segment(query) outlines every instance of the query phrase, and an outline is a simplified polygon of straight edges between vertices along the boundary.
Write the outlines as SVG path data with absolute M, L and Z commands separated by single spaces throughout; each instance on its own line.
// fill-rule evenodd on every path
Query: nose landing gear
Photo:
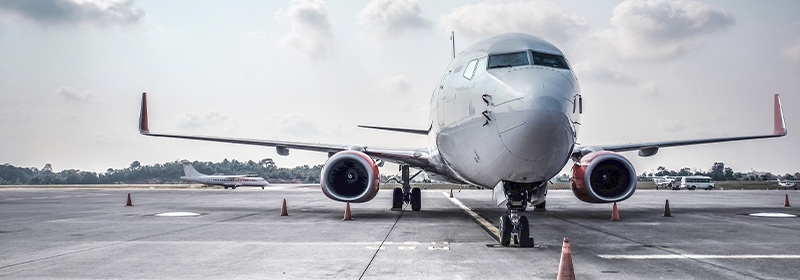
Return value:
M 501 216 L 500 221 L 500 244 L 503 246 L 509 246 L 513 242 L 517 244 L 521 247 L 534 247 L 534 240 L 530 236 L 529 222 L 526 216 L 519 216 L 518 210 L 508 210 L 509 214 Z
M 502 187 L 506 198 L 507 214 L 500 217 L 500 235 L 499 237 L 501 246 L 509 246 L 512 242 L 517 244 L 521 247 L 534 247 L 534 242 L 530 235 L 530 225 L 527 217 L 519 214 L 524 212 L 529 203 L 534 204 L 534 211 L 539 212 L 546 211 L 545 204 L 545 198 L 547 191 L 547 182 L 521 183 L 503 181 Z

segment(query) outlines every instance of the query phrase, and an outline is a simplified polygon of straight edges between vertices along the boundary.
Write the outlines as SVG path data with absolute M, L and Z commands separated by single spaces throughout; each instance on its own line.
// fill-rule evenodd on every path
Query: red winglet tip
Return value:
M 146 92 L 142 94 L 142 100 L 140 118 L 140 127 L 139 129 L 141 134 L 147 134 L 149 133 L 148 122 L 147 112 L 146 97 Z
M 773 135 L 786 135 L 787 131 L 785 127 L 785 122 L 780 101 L 779 94 L 775 94 L 774 99 L 774 128 Z

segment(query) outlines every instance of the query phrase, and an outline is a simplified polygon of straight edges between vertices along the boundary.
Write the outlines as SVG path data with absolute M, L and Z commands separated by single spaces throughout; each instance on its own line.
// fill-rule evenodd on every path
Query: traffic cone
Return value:
M 352 217 L 349 202 L 348 202 L 346 207 L 343 220 L 351 221 L 352 219 Z
M 281 210 L 280 216 L 288 216 L 287 206 L 286 201 L 287 200 L 283 199 L 283 202 Z
M 788 194 L 786 194 L 784 203 L 784 207 L 791 207 L 789 203 L 788 196 Z
M 129 193 L 127 198 L 127 202 L 125 206 L 133 206 L 130 193 Z
M 612 212 L 612 216 L 611 221 L 620 221 L 618 210 L 616 202 L 614 202 Z
M 671 215 L 671 211 L 670 211 L 668 199 L 667 198 L 665 205 L 664 213 L 663 216 L 666 217 L 672 217 Z
M 561 256 L 557 278 L 557 280 L 574 280 L 575 278 L 571 255 L 571 251 L 568 238 L 565 236 L 563 243 Z
M 450 197 L 451 198 L 455 197 L 453 196 L 453 192 L 451 188 Z

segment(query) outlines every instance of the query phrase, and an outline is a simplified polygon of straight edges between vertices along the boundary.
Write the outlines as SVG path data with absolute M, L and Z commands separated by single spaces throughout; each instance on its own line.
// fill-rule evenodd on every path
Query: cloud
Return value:
M 67 100 L 85 103 L 89 103 L 97 101 L 97 94 L 92 91 L 80 91 L 76 89 L 67 86 L 63 86 L 54 92 L 54 95 L 58 96 Z
M 440 17 L 440 23 L 447 31 L 454 30 L 457 36 L 464 36 L 470 39 L 484 39 L 499 33 L 512 32 L 520 32 L 533 34 L 558 43 L 563 43 L 573 40 L 588 30 L 589 26 L 586 20 L 574 14 L 568 13 L 556 4 L 540 1 L 534 2 L 518 2 L 506 4 L 491 4 L 485 3 L 461 6 L 449 14 Z
M 414 0 L 373 0 L 362 9 L 357 16 L 358 22 L 360 25 L 373 28 L 374 31 L 381 35 L 386 36 L 412 31 L 418 29 L 429 29 L 432 25 L 431 21 L 426 18 L 422 13 L 422 9 L 418 1 Z
M 679 121 L 675 119 L 670 118 L 666 118 L 660 120 L 657 126 L 659 130 L 671 132 L 683 131 L 686 127 Z
M 582 79 L 595 80 L 614 84 L 633 85 L 637 84 L 638 82 L 637 78 L 625 72 L 618 69 L 610 68 L 594 62 L 589 61 L 578 63 L 573 67 L 576 75 Z
M 592 80 L 612 84 L 635 87 L 634 92 L 641 95 L 658 96 L 662 91 L 654 81 L 647 82 L 643 81 L 637 77 L 624 71 L 591 61 L 587 61 L 576 64 L 573 68 L 576 74 L 580 79 Z
M 177 122 L 180 127 L 189 128 L 191 129 L 209 126 L 214 126 L 227 124 L 230 119 L 226 113 L 214 110 L 210 110 L 205 112 L 185 112 L 177 117 Z
M 411 92 L 412 81 L 405 75 L 397 75 L 393 76 L 388 76 L 381 79 L 376 88 L 383 93 L 394 94 L 403 94 Z
M 291 112 L 284 114 L 274 114 L 270 116 L 271 120 L 268 125 L 270 128 L 300 136 L 308 136 L 318 132 L 318 130 L 312 119 L 307 115 L 295 112 Z
M 146 15 L 143 10 L 134 7 L 135 0 L 111 0 L 107 1 L 97 0 L 37 0 L 33 1 L 25 0 L 2 0 L 0 3 L 0 10 L 5 10 L 9 16 L 24 19 L 43 24 L 91 24 L 100 26 L 109 24 L 124 25 L 134 23 L 138 21 Z
M 780 55 L 785 58 L 791 62 L 797 63 L 800 62 L 800 37 L 793 42 L 780 48 Z
M 728 29 L 736 24 L 734 15 L 719 7 L 695 1 L 677 1 L 655 0 L 641 1 L 629 0 L 619 4 L 614 8 L 611 20 L 612 29 L 601 32 L 598 36 L 618 50 L 621 57 L 629 59 L 660 60 L 677 57 L 694 50 L 703 43 L 708 34 Z
M 31 117 L 29 113 L 28 114 L 28 109 L 22 106 L 18 106 L 12 110 L 0 110 L 0 123 L 7 123 L 26 122 L 30 121 Z
M 314 61 L 322 60 L 328 57 L 333 51 L 333 42 L 335 38 L 331 16 L 327 12 L 325 3 L 318 0 L 311 2 L 304 0 L 292 0 L 290 8 L 286 11 L 279 11 L 275 13 L 276 18 L 280 19 L 284 18 L 289 20 L 291 24 L 291 32 L 282 37 L 279 43 L 281 47 L 287 48 L 296 52 L 303 58 Z

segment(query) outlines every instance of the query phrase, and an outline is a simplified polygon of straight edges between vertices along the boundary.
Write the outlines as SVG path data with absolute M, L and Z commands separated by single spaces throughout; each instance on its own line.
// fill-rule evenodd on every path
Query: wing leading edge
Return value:
M 195 140 L 261 146 L 276 147 L 280 155 L 284 151 L 282 155 L 288 154 L 288 149 L 294 149 L 319 152 L 326 152 L 330 155 L 345 150 L 355 150 L 363 152 L 372 157 L 392 162 L 406 164 L 423 169 L 427 169 L 431 166 L 428 161 L 428 153 L 426 149 L 379 148 L 372 148 L 365 146 L 353 146 L 330 144 L 297 142 L 270 140 L 219 137 L 207 136 L 186 135 L 151 133 L 149 130 L 149 125 L 147 112 L 146 93 L 143 93 L 140 117 L 139 128 L 140 134 L 148 136 Z
M 573 158 L 577 158 L 590 152 L 600 150 L 620 152 L 639 150 L 639 155 L 645 157 L 655 155 L 659 148 L 681 146 L 703 144 L 736 141 L 781 137 L 787 135 L 787 131 L 781 105 L 779 94 L 774 94 L 774 128 L 772 134 L 732 137 L 685 140 L 654 142 L 620 145 L 596 146 L 576 146 L 573 150 Z

